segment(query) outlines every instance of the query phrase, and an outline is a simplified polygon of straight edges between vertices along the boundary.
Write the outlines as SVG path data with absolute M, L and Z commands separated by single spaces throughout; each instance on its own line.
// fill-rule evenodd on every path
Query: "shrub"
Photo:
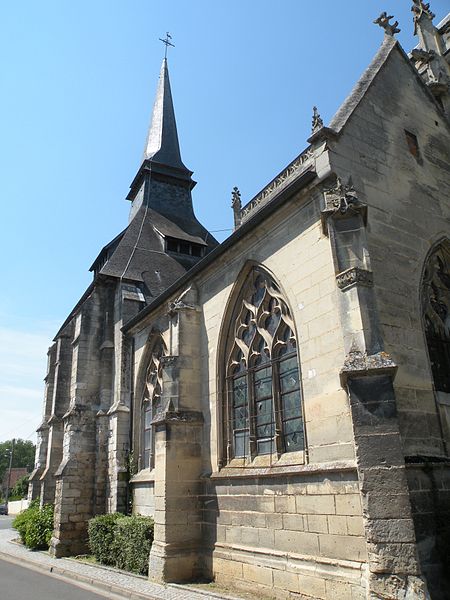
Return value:
M 150 549 L 153 541 L 154 521 L 150 517 L 134 516 L 129 517 L 125 517 L 117 521 L 116 526 L 114 543 L 113 545 L 115 557 L 115 567 L 143 575 L 148 574 L 148 564 Z
M 31 515 L 35 513 L 39 508 L 39 500 L 35 500 L 30 503 L 29 507 L 18 514 L 14 519 L 12 523 L 12 527 L 18 531 L 21 540 L 25 545 L 25 538 L 26 532 Z
M 29 507 L 16 516 L 11 525 L 18 531 L 22 542 L 30 549 L 48 549 L 53 531 L 53 520 L 54 514 L 52 505 L 46 504 L 41 508 L 39 506 L 39 499 L 32 501 Z
M 89 520 L 88 525 L 89 546 L 92 553 L 98 561 L 106 565 L 115 565 L 115 558 L 112 547 L 114 540 L 116 524 L 117 520 L 125 517 L 120 513 L 114 513 L 97 516 Z
M 88 522 L 89 546 L 93 555 L 101 563 L 140 574 L 147 574 L 149 553 L 153 539 L 153 533 L 154 521 L 149 517 L 134 516 L 128 517 L 118 513 L 97 516 Z
M 18 479 L 15 485 L 11 491 L 11 499 L 21 499 L 27 496 L 28 489 L 29 475 L 27 474 Z
M 51 541 L 53 529 L 54 515 L 53 505 L 45 504 L 42 508 L 37 511 L 34 517 L 29 520 L 29 522 L 25 537 L 25 545 L 32 549 L 48 549 Z

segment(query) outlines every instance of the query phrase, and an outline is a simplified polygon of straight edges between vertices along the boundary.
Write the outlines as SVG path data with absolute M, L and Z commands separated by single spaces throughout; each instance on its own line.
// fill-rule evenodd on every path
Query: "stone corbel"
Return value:
M 179 311 L 188 310 L 198 310 L 198 306 L 192 302 L 188 302 L 186 297 L 193 291 L 191 285 L 177 298 L 173 301 L 168 303 L 168 309 L 167 313 L 169 317 L 174 317 Z
M 416 48 L 411 51 L 411 55 L 414 61 L 424 64 L 428 64 L 436 57 L 436 53 L 432 50 L 425 50 L 420 48 Z
M 344 291 L 356 285 L 368 287 L 373 287 L 373 273 L 369 270 L 358 267 L 353 267 L 337 274 L 336 277 L 336 281 L 339 288 Z
M 176 366 L 179 358 L 178 356 L 171 355 L 161 356 L 160 361 L 161 365 L 163 369 L 168 367 L 172 367 Z
M 394 379 L 398 366 L 387 352 L 382 351 L 375 354 L 369 355 L 365 353 L 353 346 L 347 355 L 340 373 L 341 384 L 345 388 L 349 379 L 356 377 L 375 375 L 388 375 Z
M 328 236 L 328 218 L 338 219 L 345 218 L 357 214 L 361 215 L 364 225 L 367 225 L 367 205 L 358 200 L 358 198 L 350 176 L 347 185 L 343 183 L 340 177 L 337 177 L 335 185 L 331 188 L 324 190 L 324 202 L 325 206 L 321 212 L 322 229 L 324 234 Z

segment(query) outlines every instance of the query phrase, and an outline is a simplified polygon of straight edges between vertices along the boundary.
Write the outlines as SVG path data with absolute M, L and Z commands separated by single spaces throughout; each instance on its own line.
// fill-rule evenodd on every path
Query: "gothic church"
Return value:
M 64 322 L 49 349 L 43 417 L 29 496 L 56 505 L 51 552 L 56 558 L 86 551 L 86 523 L 93 515 L 128 510 L 155 517 L 155 539 L 149 556 L 150 578 L 160 582 L 187 581 L 203 576 L 275 599 L 448 599 L 450 562 L 450 15 L 436 25 L 429 4 L 414 0 L 412 6 L 418 45 L 408 56 L 395 38 L 396 26 L 385 12 L 377 21 L 385 35 L 376 56 L 327 127 L 316 111 L 306 149 L 244 207 L 236 189 L 233 194 L 235 232 L 220 245 L 196 219 L 192 205 L 193 174 L 181 160 L 167 62 L 163 61 L 144 158 L 129 190 L 130 216 L 128 226 L 103 249 L 92 264 L 93 281 Z

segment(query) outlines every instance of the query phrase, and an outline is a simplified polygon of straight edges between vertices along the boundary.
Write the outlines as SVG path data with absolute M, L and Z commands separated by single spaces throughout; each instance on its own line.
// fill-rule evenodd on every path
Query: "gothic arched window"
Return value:
M 450 401 L 450 244 L 444 242 L 430 256 L 424 273 L 422 293 L 422 300 L 426 338 L 431 365 L 435 392 L 448 395 Z
M 161 410 L 162 378 L 162 370 L 161 359 L 164 354 L 164 348 L 162 340 L 158 340 L 154 346 L 146 373 L 145 380 L 144 394 L 142 405 L 142 449 L 141 453 L 142 457 L 142 468 L 151 468 L 153 460 L 153 418 Z
M 279 288 L 270 275 L 261 268 L 254 267 L 248 276 L 235 306 L 228 339 L 226 371 L 227 422 L 225 429 L 228 460 L 235 458 L 252 458 L 257 455 L 290 452 L 304 450 L 304 433 L 301 386 L 294 325 L 288 306 Z

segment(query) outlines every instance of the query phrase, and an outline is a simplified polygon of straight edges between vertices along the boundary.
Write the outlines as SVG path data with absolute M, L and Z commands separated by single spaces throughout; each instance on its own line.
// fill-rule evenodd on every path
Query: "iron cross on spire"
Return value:
M 173 38 L 172 37 L 169 33 L 170 32 L 166 32 L 166 37 L 165 39 L 159 38 L 159 40 L 165 44 L 165 60 L 167 57 L 167 52 L 168 46 L 175 47 L 175 45 L 169 41 Z

